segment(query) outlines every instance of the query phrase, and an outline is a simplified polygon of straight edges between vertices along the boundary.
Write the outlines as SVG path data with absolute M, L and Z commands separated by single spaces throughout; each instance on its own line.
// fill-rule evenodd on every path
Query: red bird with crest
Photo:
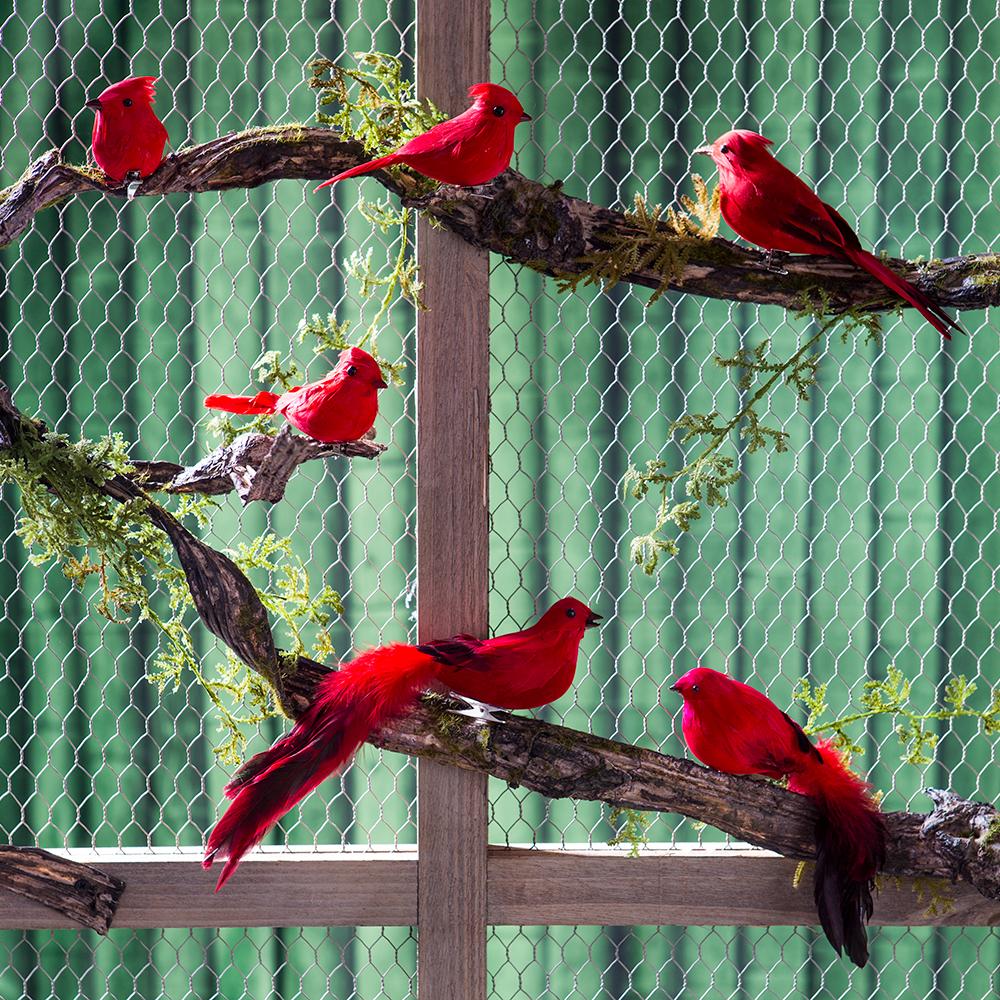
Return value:
M 346 170 L 317 187 L 316 191 L 345 179 L 397 164 L 403 164 L 426 176 L 447 184 L 463 186 L 474 186 L 488 183 L 508 168 L 513 154 L 515 128 L 520 124 L 530 120 L 515 95 L 504 87 L 489 83 L 480 83 L 470 88 L 469 95 L 474 104 L 459 116 L 436 125 L 426 132 L 410 140 L 394 152 Z
M 210 395 L 205 399 L 205 407 L 245 415 L 279 414 L 305 434 L 324 443 L 352 441 L 362 438 L 373 426 L 378 410 L 377 392 L 387 386 L 377 361 L 363 349 L 353 347 L 342 350 L 336 368 L 322 380 L 303 386 L 295 386 L 281 395 L 264 390 L 254 396 Z
M 817 859 L 814 880 L 814 896 L 823 930 L 839 955 L 843 949 L 854 963 L 862 967 L 868 962 L 866 923 L 873 914 L 872 891 L 876 874 L 885 863 L 886 829 L 882 814 L 864 782 L 849 769 L 836 745 L 825 739 L 814 745 L 800 726 L 761 692 L 720 672 L 700 666 L 686 673 L 671 687 L 683 696 L 682 732 L 689 749 L 704 764 L 722 772 L 739 775 L 764 775 L 777 781 L 787 777 L 789 790 L 810 797 L 818 813 L 815 830 Z
M 963 330 L 945 311 L 911 283 L 861 247 L 857 234 L 835 209 L 821 200 L 803 181 L 774 158 L 768 150 L 772 140 L 749 130 L 732 130 L 709 145 L 696 149 L 695 153 L 709 155 L 718 167 L 722 215 L 735 232 L 748 241 L 767 250 L 803 254 L 815 254 L 843 258 L 864 270 L 915 308 L 945 339 L 950 339 L 950 329 Z
M 530 628 L 484 640 L 465 634 L 415 645 L 395 644 L 366 651 L 319 682 L 313 702 L 288 735 L 244 764 L 226 787 L 225 795 L 233 801 L 208 838 L 203 866 L 208 869 L 216 858 L 227 859 L 217 883 L 216 892 L 229 880 L 245 853 L 260 841 L 273 824 L 328 777 L 342 770 L 371 733 L 415 706 L 421 692 L 432 686 L 442 686 L 464 698 L 506 709 L 537 708 L 562 696 L 571 686 L 585 629 L 597 625 L 601 618 L 575 597 L 559 600 Z
M 87 101 L 86 106 L 95 110 L 95 119 L 92 137 L 92 151 L 97 164 L 113 181 L 122 182 L 132 173 L 144 178 L 152 174 L 163 161 L 163 153 L 168 136 L 165 128 L 152 109 L 154 101 L 156 76 L 131 77 L 106 88 L 98 97 Z

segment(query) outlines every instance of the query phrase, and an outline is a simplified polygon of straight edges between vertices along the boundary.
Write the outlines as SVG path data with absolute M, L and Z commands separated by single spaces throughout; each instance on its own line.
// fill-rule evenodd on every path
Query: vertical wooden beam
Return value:
M 488 527 L 489 257 L 446 231 L 433 230 L 421 220 L 417 234 L 418 257 L 427 309 L 417 320 L 417 518 L 418 630 L 421 641 L 465 631 L 485 636 L 488 626 Z M 486 1000 L 487 777 L 423 760 L 418 765 L 418 991 L 420 1000 Z M 489 79 L 489 0 L 417 0 L 417 81 L 420 95 L 429 97 L 451 116 L 467 108 L 467 87 Z

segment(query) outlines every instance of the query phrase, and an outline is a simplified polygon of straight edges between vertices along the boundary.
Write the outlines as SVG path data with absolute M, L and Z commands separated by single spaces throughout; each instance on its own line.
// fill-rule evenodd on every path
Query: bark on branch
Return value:
M 235 490 L 245 504 L 254 501 L 277 502 L 282 499 L 288 482 L 297 467 L 305 461 L 334 456 L 373 459 L 386 450 L 387 445 L 375 442 L 373 431 L 364 439 L 343 443 L 326 444 L 298 434 L 286 426 L 275 436 L 254 432 L 241 435 L 230 444 L 219 448 L 190 468 L 164 461 L 134 461 L 135 477 L 141 486 L 170 493 L 198 493 L 208 495 L 220 495 Z
M 546 186 L 509 170 L 489 184 L 474 188 L 440 187 L 428 195 L 425 185 L 406 175 L 378 171 L 371 175 L 410 206 L 417 208 L 474 245 L 549 275 L 565 276 L 584 272 L 588 265 L 581 259 L 635 233 L 625 214 L 566 195 L 560 185 Z M 326 128 L 288 125 L 231 134 L 172 154 L 153 175 L 138 185 L 136 197 L 254 187 L 279 179 L 322 180 L 367 158 L 360 144 Z M 800 309 L 805 290 L 823 288 L 835 311 L 855 306 L 888 310 L 899 304 L 880 283 L 847 263 L 821 257 L 779 255 L 784 274 L 766 269 L 762 253 L 719 239 L 686 241 L 684 270 L 669 287 L 689 294 Z M 0 194 L 0 247 L 22 235 L 37 212 L 63 198 L 95 191 L 124 198 L 127 186 L 109 187 L 95 171 L 64 164 L 55 150 L 36 160 L 17 183 Z M 1000 305 L 1000 252 L 952 258 L 919 265 L 891 258 L 888 262 L 942 306 L 961 310 Z M 660 286 L 663 274 L 642 268 L 621 276 L 620 280 L 652 288 Z
M 92 929 L 103 935 L 109 930 L 126 884 L 122 880 L 95 867 L 66 859 L 37 848 L 0 846 L 0 887 L 59 911 L 84 927 Z

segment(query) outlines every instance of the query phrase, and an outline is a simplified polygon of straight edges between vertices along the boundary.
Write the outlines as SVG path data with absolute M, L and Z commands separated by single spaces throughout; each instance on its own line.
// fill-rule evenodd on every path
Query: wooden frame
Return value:
M 635 859 L 622 850 L 592 848 L 585 845 L 555 849 L 489 847 L 483 923 L 474 936 L 470 923 L 458 933 L 465 942 L 485 941 L 487 925 L 739 925 L 762 926 L 814 925 L 816 916 L 808 877 L 797 890 L 793 885 L 796 862 L 762 850 L 690 845 L 648 847 Z M 214 878 L 201 867 L 199 850 L 157 853 L 112 849 L 57 851 L 61 855 L 96 867 L 127 882 L 114 922 L 114 928 L 325 926 L 412 926 L 427 927 L 418 904 L 418 881 L 424 884 L 423 906 L 432 894 L 420 877 L 417 850 L 264 851 L 250 855 L 224 893 L 214 894 Z M 927 896 L 919 894 L 911 881 L 887 878 L 878 896 L 873 924 L 893 926 L 993 926 L 1000 922 L 1000 906 L 964 883 L 949 888 L 950 910 L 930 915 Z M 0 893 L 0 929 L 52 929 L 79 927 L 67 916 L 12 893 Z M 459 892 L 464 874 L 457 868 L 442 885 Z M 442 980 L 442 969 L 429 970 L 421 963 L 421 975 Z M 442 900 L 442 914 L 453 912 L 452 899 Z M 431 914 L 431 925 L 447 923 L 439 914 Z M 420 963 L 434 960 L 424 946 Z M 441 942 L 450 936 L 438 926 Z
M 418 635 L 421 640 L 462 632 L 485 635 L 488 629 L 489 500 L 489 255 L 451 233 L 435 230 L 422 218 L 417 228 L 417 254 L 427 309 L 417 319 L 417 563 Z M 418 765 L 418 861 L 417 866 L 418 1000 L 473 1000 L 486 995 L 488 777 L 421 759 Z M 418 93 L 431 95 L 441 109 L 453 115 L 466 108 L 468 85 L 489 79 L 490 0 L 419 0 L 416 48 Z
M 651 846 L 632 859 L 623 851 L 585 846 L 535 849 L 488 846 L 488 776 L 421 759 L 418 768 L 418 846 L 409 850 L 265 851 L 251 855 L 223 894 L 214 894 L 215 875 L 202 870 L 200 851 L 65 850 L 57 853 L 96 866 L 127 883 L 113 926 L 118 929 L 310 926 L 417 926 L 420 1000 L 485 1000 L 487 989 L 486 942 L 489 925 L 815 925 L 817 920 L 808 878 L 800 889 L 792 886 L 796 863 L 770 852 L 709 845 Z M 417 319 L 417 557 L 419 637 L 425 639 L 461 631 L 488 632 L 489 255 L 451 233 L 419 221 L 417 241 L 424 300 L 430 310 Z M 485 0 L 417 0 L 417 77 L 419 89 L 452 115 L 465 108 L 468 83 L 489 79 L 489 3 Z M 1000 906 L 964 882 L 949 889 L 950 907 L 934 914 L 911 882 L 886 878 L 877 901 L 874 925 L 992 926 L 1000 923 Z M 0 891 L 0 929 L 42 930 L 78 927 L 69 917 L 22 897 Z

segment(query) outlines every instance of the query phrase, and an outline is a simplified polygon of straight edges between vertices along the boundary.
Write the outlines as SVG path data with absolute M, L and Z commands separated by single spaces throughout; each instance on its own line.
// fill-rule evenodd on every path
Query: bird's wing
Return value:
M 467 138 L 471 132 L 475 130 L 478 121 L 469 114 L 473 109 L 467 111 L 453 119 L 439 123 L 427 131 L 411 139 L 396 151 L 396 155 L 408 157 L 437 152 Z
M 797 723 L 786 713 L 782 712 L 782 716 L 791 728 L 794 734 L 798 747 L 803 753 L 814 755 L 818 760 L 822 761 L 822 757 L 818 749 L 811 741 L 801 726 Z
M 469 634 L 459 634 L 450 638 L 423 643 L 417 646 L 420 651 L 430 656 L 443 665 L 455 669 L 469 668 L 486 670 L 486 666 L 476 654 L 485 642 Z
M 738 702 L 728 707 L 736 722 L 732 731 L 741 753 L 773 777 L 787 774 L 799 754 L 815 755 L 819 760 L 819 752 L 801 727 L 785 712 L 781 710 L 764 694 L 749 686 L 741 685 L 741 696 Z
M 836 210 L 816 197 L 807 203 L 801 201 L 791 204 L 785 212 L 781 214 L 779 225 L 781 229 L 799 239 L 815 243 L 842 245 L 857 249 L 862 249 L 857 235 L 851 227 Z

